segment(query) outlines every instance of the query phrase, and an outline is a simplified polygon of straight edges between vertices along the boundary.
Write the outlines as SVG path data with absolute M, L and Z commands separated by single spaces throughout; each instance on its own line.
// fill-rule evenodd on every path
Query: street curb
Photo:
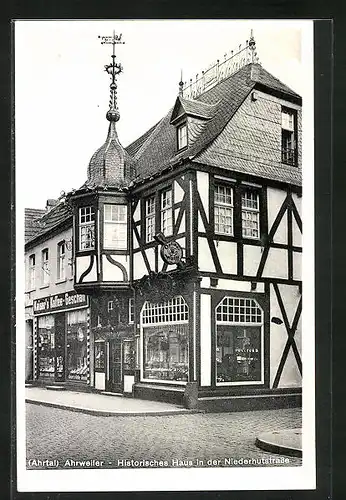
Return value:
M 99 410 L 87 408 L 72 406 L 59 403 L 53 403 L 51 402 L 34 400 L 29 398 L 24 399 L 27 403 L 55 408 L 77 412 L 79 412 L 95 416 L 109 417 L 114 416 L 127 416 L 129 417 L 134 416 L 138 417 L 139 416 L 166 416 L 179 415 L 190 414 L 205 413 L 204 410 L 196 410 L 182 409 L 163 411 L 132 412 L 121 412 L 105 410 Z
M 302 458 L 302 450 L 300 449 L 287 446 L 280 445 L 273 443 L 260 439 L 257 436 L 255 443 L 256 446 L 261 449 L 265 451 L 277 454 L 290 456 L 300 458 Z

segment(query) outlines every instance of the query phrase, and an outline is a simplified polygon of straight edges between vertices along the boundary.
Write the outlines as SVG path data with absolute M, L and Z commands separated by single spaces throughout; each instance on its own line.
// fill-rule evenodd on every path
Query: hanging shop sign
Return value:
M 33 300 L 33 311 L 35 315 L 41 314 L 52 313 L 64 310 L 79 309 L 83 307 L 87 307 L 89 304 L 88 297 L 84 294 L 77 293 L 74 291 L 56 294 L 38 299 Z

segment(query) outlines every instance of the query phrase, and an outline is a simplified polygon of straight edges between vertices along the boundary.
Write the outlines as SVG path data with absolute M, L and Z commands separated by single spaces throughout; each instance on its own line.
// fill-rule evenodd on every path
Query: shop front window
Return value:
M 135 365 L 135 360 L 134 341 L 132 340 L 124 340 L 123 345 L 123 364 L 124 369 L 131 370 L 133 370 Z
M 216 376 L 218 385 L 234 383 L 240 384 L 247 383 L 263 383 L 263 341 L 262 337 L 263 325 L 263 314 L 262 310 L 254 299 L 249 299 L 225 297 L 221 303 L 216 307 L 216 324 L 217 328 L 216 337 Z
M 87 381 L 87 313 L 86 308 L 82 310 L 72 311 L 67 313 L 67 379 L 72 380 L 76 380 Z
M 54 315 L 49 316 L 38 316 L 38 340 L 39 354 L 38 358 L 39 372 L 39 378 L 55 378 L 55 328 Z
M 177 382 L 186 382 L 188 379 L 188 355 L 189 351 L 188 338 L 188 307 L 183 297 L 179 296 L 168 301 L 157 304 L 146 303 L 142 313 L 143 335 L 143 379 L 150 379 Z

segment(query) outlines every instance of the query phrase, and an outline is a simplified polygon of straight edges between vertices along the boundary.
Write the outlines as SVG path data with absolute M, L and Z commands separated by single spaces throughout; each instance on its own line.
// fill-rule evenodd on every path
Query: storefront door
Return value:
M 109 352 L 108 359 L 109 367 L 107 385 L 106 390 L 113 392 L 122 392 L 123 388 L 122 385 L 122 344 L 120 340 L 109 340 L 108 345 Z

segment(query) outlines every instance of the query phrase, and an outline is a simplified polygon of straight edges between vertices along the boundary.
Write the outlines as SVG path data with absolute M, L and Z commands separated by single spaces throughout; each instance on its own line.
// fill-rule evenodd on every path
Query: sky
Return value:
M 106 140 L 108 123 L 105 117 L 108 108 L 110 79 L 103 67 L 111 61 L 111 45 L 101 45 L 99 35 L 121 34 L 125 44 L 116 46 L 116 61 L 122 64 L 124 71 L 118 78 L 118 104 L 121 119 L 116 126 L 120 142 L 125 147 L 160 120 L 175 103 L 181 71 L 184 81 L 192 78 L 218 59 L 222 60 L 224 53 L 245 45 L 253 28 L 259 60 L 263 67 L 305 98 L 308 78 L 304 58 L 312 56 L 312 38 L 306 46 L 307 34 L 311 21 L 206 20 L 126 21 L 121 20 L 93 21 L 74 20 L 70 21 L 22 21 L 15 21 L 15 142 L 16 198 L 25 207 L 44 208 L 48 198 L 58 198 L 61 192 L 80 187 L 86 179 L 87 167 L 92 155 Z

